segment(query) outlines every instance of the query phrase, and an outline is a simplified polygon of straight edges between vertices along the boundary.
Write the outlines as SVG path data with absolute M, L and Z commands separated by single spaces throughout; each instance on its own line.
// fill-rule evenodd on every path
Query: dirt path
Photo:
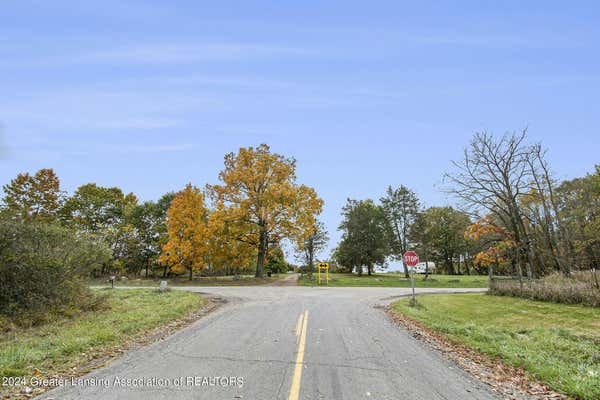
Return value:
M 297 282 L 299 277 L 299 273 L 292 273 L 294 274 L 289 274 L 283 278 L 267 284 L 264 286 L 298 286 Z

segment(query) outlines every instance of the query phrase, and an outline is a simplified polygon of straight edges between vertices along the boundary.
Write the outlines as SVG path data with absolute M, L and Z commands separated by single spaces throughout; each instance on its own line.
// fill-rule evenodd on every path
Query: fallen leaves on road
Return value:
M 424 342 L 458 364 L 463 369 L 483 382 L 489 385 L 504 398 L 512 400 L 534 399 L 543 400 L 570 399 L 565 395 L 554 391 L 546 385 L 530 377 L 524 370 L 504 364 L 501 360 L 478 352 L 469 347 L 451 340 L 439 333 L 427 327 L 421 323 L 388 307 L 386 311 L 393 321 L 404 328 L 415 338 Z

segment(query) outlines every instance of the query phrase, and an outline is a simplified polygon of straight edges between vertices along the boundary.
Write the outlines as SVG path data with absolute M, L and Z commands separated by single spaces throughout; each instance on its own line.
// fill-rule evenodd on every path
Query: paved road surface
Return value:
M 130 353 L 123 358 L 85 377 L 98 384 L 109 382 L 110 387 L 82 385 L 61 388 L 48 392 L 41 399 L 241 399 L 256 400 L 293 399 L 383 399 L 432 400 L 440 399 L 477 400 L 497 398 L 488 388 L 393 325 L 377 305 L 384 305 L 409 292 L 407 288 L 321 288 L 299 287 L 196 287 L 183 289 L 221 296 L 229 302 L 215 312 L 166 340 Z M 114 377 L 171 379 L 169 383 L 138 387 L 114 387 Z M 174 382 L 181 377 L 186 380 L 192 376 L 203 377 L 243 377 L 243 387 L 235 380 L 221 381 L 222 385 L 202 386 L 202 377 L 196 383 L 175 387 Z M 421 291 L 438 292 L 445 289 L 422 289 Z

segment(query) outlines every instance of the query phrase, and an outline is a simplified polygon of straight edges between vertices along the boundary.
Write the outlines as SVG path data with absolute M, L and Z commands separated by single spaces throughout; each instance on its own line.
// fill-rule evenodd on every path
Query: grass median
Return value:
M 154 329 L 164 326 L 182 318 L 199 309 L 205 304 L 205 300 L 197 294 L 183 291 L 173 291 L 161 292 L 149 289 L 133 289 L 129 290 L 96 290 L 97 295 L 106 295 L 107 310 L 83 313 L 70 318 L 61 318 L 50 323 L 26 329 L 17 328 L 0 336 L 0 378 L 9 377 L 21 377 L 25 383 L 34 375 L 45 377 L 80 375 L 98 364 L 97 360 L 107 360 L 120 353 L 133 341 L 145 341 Z M 14 385 L 0 386 L 0 396 L 20 392 L 24 385 Z
M 329 286 L 338 287 L 359 287 L 363 286 L 368 287 L 411 287 L 411 282 L 410 278 L 405 278 L 404 274 L 374 274 L 370 276 L 366 274 L 359 276 L 353 273 L 333 273 L 329 275 Z M 415 274 L 415 286 L 423 288 L 485 288 L 488 284 L 488 280 L 487 276 L 477 275 L 430 275 L 425 280 L 425 275 Z M 317 274 L 314 272 L 312 281 L 305 275 L 299 279 L 298 284 L 305 286 L 317 286 Z M 322 280 L 326 279 L 322 273 Z
M 534 377 L 544 382 L 554 389 L 576 398 L 591 400 L 600 398 L 600 308 L 559 304 L 480 294 L 455 294 L 451 295 L 418 295 L 419 307 L 410 307 L 406 298 L 393 304 L 393 310 L 406 315 L 443 334 L 449 338 L 493 357 L 498 357 L 510 365 L 522 368 Z

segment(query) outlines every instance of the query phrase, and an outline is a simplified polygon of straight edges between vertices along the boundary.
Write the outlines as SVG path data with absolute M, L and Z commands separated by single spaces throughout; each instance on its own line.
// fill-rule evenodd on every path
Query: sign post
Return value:
M 412 297 L 412 305 L 416 305 L 415 287 L 414 280 L 415 266 L 419 263 L 419 258 L 416 252 L 412 251 L 407 251 L 403 256 L 403 261 L 407 266 L 411 267 L 411 275 Z
M 322 284 L 321 283 L 321 270 L 324 270 L 326 276 L 325 281 L 326 281 L 326 285 L 328 285 L 328 277 L 329 263 L 327 262 L 320 262 L 317 264 L 318 270 L 318 285 Z

